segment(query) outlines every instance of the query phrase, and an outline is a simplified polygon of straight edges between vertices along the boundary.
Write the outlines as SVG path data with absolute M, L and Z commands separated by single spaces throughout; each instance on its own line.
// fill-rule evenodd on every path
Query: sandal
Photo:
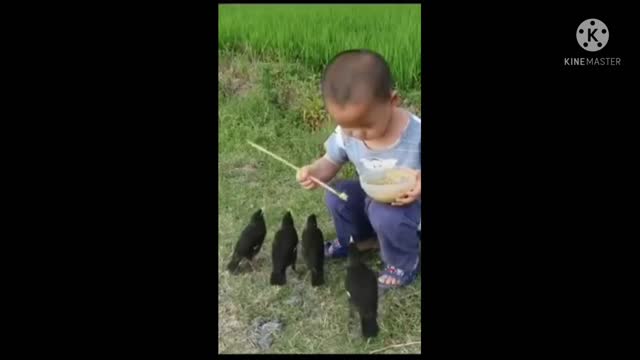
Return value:
M 407 272 L 393 266 L 387 265 L 384 269 L 379 275 L 378 280 L 378 284 L 379 288 L 385 289 L 398 288 L 406 286 L 413 282 L 416 278 L 418 273 L 418 265 L 413 271 Z M 390 278 L 396 280 L 394 284 L 388 284 L 384 283 Z
M 332 258 L 336 259 L 341 258 L 346 258 L 348 255 L 348 247 L 341 245 L 338 239 L 336 239 L 331 242 L 325 243 L 325 258 Z

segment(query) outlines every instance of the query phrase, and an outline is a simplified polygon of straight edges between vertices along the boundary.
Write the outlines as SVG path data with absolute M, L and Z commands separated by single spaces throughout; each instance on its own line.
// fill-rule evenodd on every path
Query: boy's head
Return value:
M 328 64 L 323 74 L 321 82 L 321 89 L 327 110 L 347 135 L 363 140 L 369 140 L 381 137 L 386 131 L 391 119 L 393 108 L 398 105 L 399 100 L 397 95 L 393 90 L 393 80 L 389 66 L 381 55 L 368 50 L 349 50 L 338 54 Z

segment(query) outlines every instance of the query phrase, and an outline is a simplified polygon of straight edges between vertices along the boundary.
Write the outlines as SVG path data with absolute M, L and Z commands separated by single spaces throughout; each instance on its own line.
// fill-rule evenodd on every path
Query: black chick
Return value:
M 347 276 L 345 281 L 345 285 L 349 299 L 350 316 L 353 314 L 353 307 L 355 307 L 360 315 L 362 334 L 365 338 L 374 337 L 378 334 L 379 328 L 377 322 L 378 288 L 377 283 L 376 274 L 365 265 L 361 260 L 361 254 L 352 238 L 348 250 L 348 255 Z
M 252 216 L 249 224 L 243 230 L 235 246 L 232 258 L 227 268 L 231 273 L 235 272 L 241 260 L 244 258 L 248 259 L 251 266 L 253 269 L 252 259 L 260 250 L 264 241 L 267 231 L 265 223 L 263 209 L 259 209 Z
M 289 265 L 295 271 L 295 265 L 297 257 L 297 252 L 298 236 L 295 228 L 293 219 L 290 210 L 283 217 L 281 228 L 276 232 L 272 249 L 272 257 L 273 269 L 270 280 L 270 285 L 284 285 L 286 282 L 286 270 Z
M 317 223 L 316 215 L 312 214 L 308 218 L 306 226 L 302 234 L 303 257 L 307 266 L 311 272 L 311 284 L 313 287 L 323 285 L 324 283 L 323 269 L 324 257 L 324 240 L 322 231 L 318 228 Z

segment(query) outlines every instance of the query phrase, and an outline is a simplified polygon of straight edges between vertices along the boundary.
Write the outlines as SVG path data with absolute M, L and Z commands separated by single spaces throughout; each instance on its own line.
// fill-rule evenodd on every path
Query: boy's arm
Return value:
M 313 170 L 312 169 L 313 176 L 326 183 L 335 177 L 344 164 L 349 160 L 344 144 L 340 127 L 338 126 L 325 142 L 324 146 L 326 151 L 325 155 L 321 158 L 317 160 L 312 164 Z
M 326 157 L 328 156 L 326 154 L 325 156 L 316 160 L 310 167 L 310 175 L 316 177 L 321 181 L 326 183 L 333 179 L 337 174 L 340 170 L 342 166 L 334 163 Z
M 324 157 L 313 162 L 312 164 L 301 167 L 296 176 L 297 180 L 304 188 L 309 190 L 317 188 L 318 184 L 309 177 L 312 176 L 321 181 L 326 183 L 333 179 L 342 166 L 335 164 L 326 158 Z
M 327 183 L 335 177 L 344 164 L 349 160 L 343 142 L 339 127 L 338 126 L 325 143 L 326 154 L 309 165 L 303 166 L 297 174 L 297 179 L 304 188 L 309 189 L 317 188 L 317 184 L 308 177 L 312 176 L 323 182 Z

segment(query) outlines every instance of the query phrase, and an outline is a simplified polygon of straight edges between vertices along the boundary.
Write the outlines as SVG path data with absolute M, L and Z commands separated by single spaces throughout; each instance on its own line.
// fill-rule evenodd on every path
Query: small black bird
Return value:
M 302 234 L 303 257 L 307 266 L 311 272 L 311 284 L 313 287 L 323 285 L 324 283 L 323 269 L 324 257 L 324 240 L 322 231 L 318 228 L 317 223 L 316 215 L 312 214 L 308 218 L 306 226 Z
M 286 270 L 289 265 L 295 271 L 295 265 L 297 257 L 297 252 L 298 236 L 295 228 L 293 219 L 290 211 L 287 211 L 283 218 L 281 228 L 276 232 L 272 249 L 272 257 L 273 269 L 270 280 L 270 285 L 284 285 L 286 282 Z
M 360 316 L 362 333 L 365 338 L 374 337 L 378 334 L 379 328 L 377 322 L 378 288 L 377 283 L 376 274 L 365 265 L 361 260 L 361 254 L 356 245 L 351 238 L 348 250 L 348 260 L 347 273 L 345 285 L 349 299 L 350 318 L 353 314 L 353 306 L 357 309 Z
M 259 209 L 252 216 L 249 224 L 243 230 L 235 246 L 232 258 L 227 268 L 231 273 L 235 272 L 241 260 L 245 258 L 249 260 L 249 264 L 253 269 L 252 259 L 260 250 L 265 238 L 267 230 L 265 223 L 263 209 Z

